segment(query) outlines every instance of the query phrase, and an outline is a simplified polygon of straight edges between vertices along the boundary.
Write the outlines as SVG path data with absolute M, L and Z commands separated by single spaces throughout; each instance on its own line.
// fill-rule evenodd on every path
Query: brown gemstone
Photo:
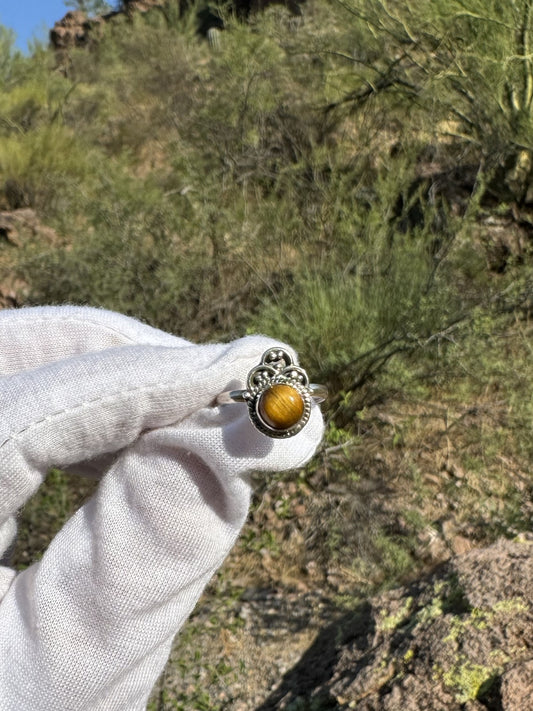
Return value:
M 266 390 L 260 397 L 258 405 L 258 411 L 261 418 L 272 428 L 278 430 L 283 430 L 288 429 L 297 424 L 304 414 L 304 401 L 302 395 L 294 387 L 284 384 L 276 384 Z

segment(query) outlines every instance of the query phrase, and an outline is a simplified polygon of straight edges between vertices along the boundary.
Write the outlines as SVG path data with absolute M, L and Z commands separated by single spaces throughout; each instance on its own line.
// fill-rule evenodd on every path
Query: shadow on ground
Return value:
M 375 628 L 370 602 L 364 602 L 353 611 L 343 615 L 319 633 L 315 641 L 298 662 L 284 677 L 278 688 L 258 707 L 255 711 L 273 711 L 284 708 L 303 708 L 312 702 L 319 703 L 322 710 L 338 708 L 338 704 L 330 695 L 328 691 L 329 684 L 345 645 L 355 646 L 361 653 L 361 669 L 364 664 L 364 652 L 375 633 Z M 354 677 L 360 671 L 357 664 L 352 671 Z

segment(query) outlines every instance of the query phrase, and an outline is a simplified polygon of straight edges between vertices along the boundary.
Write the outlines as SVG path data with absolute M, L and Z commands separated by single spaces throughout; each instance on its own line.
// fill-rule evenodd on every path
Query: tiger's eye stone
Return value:
M 302 395 L 292 386 L 285 384 L 276 384 L 266 390 L 260 397 L 258 405 L 258 412 L 262 419 L 272 428 L 278 430 L 288 429 L 297 424 L 304 414 L 304 401 Z

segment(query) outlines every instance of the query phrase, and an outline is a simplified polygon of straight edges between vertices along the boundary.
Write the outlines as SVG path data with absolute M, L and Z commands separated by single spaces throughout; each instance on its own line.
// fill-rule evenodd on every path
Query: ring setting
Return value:
M 259 364 L 250 371 L 247 378 L 247 386 L 245 390 L 236 390 L 223 393 L 217 397 L 217 404 L 227 404 L 233 402 L 247 403 L 250 420 L 258 430 L 269 437 L 278 438 L 287 438 L 296 435 L 308 422 L 311 412 L 312 399 L 319 402 L 327 398 L 327 387 L 310 383 L 306 371 L 294 363 L 290 354 L 282 348 L 274 347 L 264 353 Z

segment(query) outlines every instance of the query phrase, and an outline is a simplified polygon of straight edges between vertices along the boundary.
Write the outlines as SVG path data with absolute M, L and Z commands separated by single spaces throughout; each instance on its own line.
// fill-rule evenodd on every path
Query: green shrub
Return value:
M 216 50 L 196 36 L 194 12 L 180 13 L 177 4 L 107 26 L 100 43 L 71 52 L 59 67 L 53 53 L 44 50 L 24 61 L 13 53 L 10 36 L 0 34 L 0 190 L 6 207 L 31 205 L 60 237 L 53 246 L 36 240 L 17 251 L 15 271 L 27 286 L 27 303 L 79 303 L 110 307 L 196 341 L 233 338 L 251 332 L 266 332 L 294 345 L 314 379 L 327 382 L 333 394 L 324 407 L 330 426 L 323 453 L 302 476 L 317 479 L 316 516 L 316 559 L 354 571 L 362 585 L 397 581 L 418 564 L 426 527 L 438 532 L 442 513 L 469 523 L 480 540 L 526 528 L 531 488 L 521 473 L 530 470 L 532 412 L 529 321 L 533 300 L 529 235 L 531 219 L 526 210 L 531 142 L 529 2 L 503 4 L 474 0 L 409 3 L 354 0 L 346 2 L 308 1 L 301 26 L 282 9 L 272 8 L 243 23 L 228 15 Z M 496 275 L 487 257 L 495 218 L 519 231 L 519 246 Z M 443 403 L 423 452 L 437 452 L 420 461 L 419 416 L 428 397 Z M 371 407 L 392 394 L 411 412 L 390 426 Z M 503 476 L 499 456 L 513 461 L 511 476 Z M 400 501 L 383 499 L 399 481 Z M 20 198 L 9 203 L 7 185 L 17 188 Z M 378 480 L 386 494 L 369 486 L 369 479 Z
M 529 0 L 507 3 L 478 0 L 427 0 L 417 3 L 353 0 L 342 4 L 362 44 L 351 54 L 345 53 L 345 60 L 354 66 L 352 85 L 333 106 L 359 107 L 374 98 L 405 113 L 406 108 L 411 114 L 407 129 L 425 135 L 434 144 L 443 141 L 448 145 L 438 153 L 441 160 L 452 159 L 460 154 L 463 166 L 470 162 L 490 178 L 490 196 L 496 194 L 498 199 L 525 199 L 531 175 L 531 152 L 533 144 L 533 69 L 531 59 L 531 37 L 533 30 L 533 16 Z

